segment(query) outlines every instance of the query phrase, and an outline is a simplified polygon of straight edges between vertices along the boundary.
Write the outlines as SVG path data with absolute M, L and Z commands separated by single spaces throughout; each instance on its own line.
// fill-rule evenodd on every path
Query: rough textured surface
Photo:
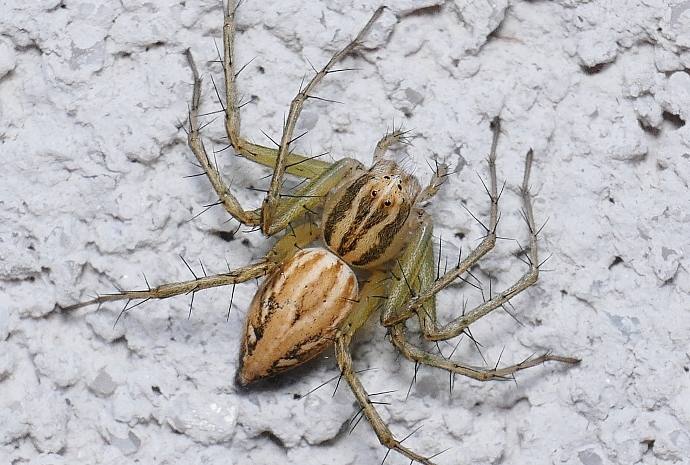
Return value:
M 309 101 L 297 132 L 309 130 L 298 146 L 304 153 L 354 156 L 367 163 L 377 139 L 395 124 L 412 130 L 411 144 L 399 154 L 422 179 L 429 176 L 428 162 L 434 155 L 448 160 L 455 172 L 428 208 L 450 263 L 476 243 L 483 230 L 464 208 L 485 219 L 488 202 L 477 173 L 486 178 L 485 160 L 490 143 L 489 119 L 498 114 L 504 119 L 499 151 L 499 178 L 505 181 L 499 235 L 526 242 L 516 191 L 528 147 L 536 151 L 532 182 L 537 220 L 548 221 L 541 236 L 542 257 L 550 256 L 539 284 L 514 301 L 513 318 L 500 310 L 471 328 L 489 365 L 511 363 L 548 349 L 584 359 L 580 367 L 541 366 L 519 374 L 514 382 L 479 383 L 457 377 L 450 391 L 446 373 L 421 367 L 410 390 L 415 366 L 398 355 L 374 320 L 358 339 L 354 355 L 369 392 L 388 392 L 376 397 L 383 416 L 400 438 L 421 427 L 405 444 L 428 454 L 451 448 L 435 459 L 440 464 L 533 464 L 686 463 L 690 454 L 689 266 L 688 257 L 690 154 L 690 76 L 690 2 L 635 1 L 469 2 L 407 0 L 384 14 L 362 53 L 342 65 L 357 70 L 330 76 L 317 95 L 340 102 Z M 197 216 L 215 198 L 186 146 L 184 128 L 192 80 L 182 52 L 190 46 L 204 72 L 206 111 L 219 109 L 209 79 L 221 82 L 215 58 L 223 16 L 219 1 L 159 2 L 5 1 L 0 31 L 0 463 L 329 464 L 379 463 L 385 453 L 364 421 L 350 435 L 348 421 L 358 410 L 347 387 L 333 383 L 302 397 L 338 373 L 329 354 L 270 385 L 240 393 L 233 384 L 242 319 L 257 284 L 238 285 L 228 321 L 229 288 L 196 294 L 190 319 L 188 297 L 145 303 L 117 320 L 120 304 L 62 314 L 57 307 L 119 288 L 137 288 L 167 282 L 191 277 L 179 254 L 199 273 L 212 273 L 249 263 L 266 252 L 270 242 L 243 227 L 229 242 L 217 231 L 235 231 L 236 225 L 219 206 Z M 248 66 L 240 74 L 244 135 L 261 144 L 278 137 L 287 106 L 303 79 L 355 34 L 377 5 L 367 1 L 245 1 L 239 13 L 237 58 Z M 234 159 L 227 151 L 217 154 L 227 178 L 246 206 L 259 204 L 267 170 Z M 517 280 L 524 266 L 511 255 L 519 249 L 514 240 L 504 240 L 475 272 L 488 293 L 488 274 L 494 275 L 493 290 Z M 445 317 L 482 298 L 476 288 L 456 286 L 439 298 Z M 222 127 L 217 121 L 204 130 L 208 147 L 223 148 Z M 482 364 L 476 348 L 465 338 L 453 356 Z M 408 460 L 391 453 L 386 464 L 405 464 Z

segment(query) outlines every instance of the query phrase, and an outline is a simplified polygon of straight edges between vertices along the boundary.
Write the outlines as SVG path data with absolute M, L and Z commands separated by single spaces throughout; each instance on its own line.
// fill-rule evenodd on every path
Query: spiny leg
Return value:
M 240 283 L 264 276 L 277 267 L 277 263 L 272 260 L 264 259 L 259 262 L 231 272 L 210 276 L 206 276 L 187 281 L 165 284 L 156 287 L 143 290 L 124 291 L 116 294 L 105 294 L 91 300 L 64 307 L 63 310 L 73 310 L 95 304 L 101 304 L 107 302 L 125 300 L 129 301 L 138 300 L 144 301 L 152 299 L 163 299 L 178 295 L 194 293 L 198 291 L 210 288 Z
M 265 276 L 277 268 L 287 255 L 298 249 L 306 246 L 317 238 L 317 233 L 314 229 L 312 224 L 306 223 L 291 230 L 292 234 L 287 234 L 279 240 L 270 252 L 262 259 L 257 262 L 233 271 L 210 276 L 201 277 L 186 281 L 164 284 L 156 287 L 139 290 L 125 291 L 119 293 L 102 295 L 94 299 L 63 307 L 63 310 L 73 310 L 91 305 L 114 301 L 145 301 L 153 299 L 165 299 L 174 296 L 193 293 L 210 288 L 236 284 Z
M 427 465 L 434 465 L 432 461 L 402 445 L 394 436 L 377 411 L 354 368 L 352 357 L 350 353 L 349 345 L 351 340 L 351 334 L 344 334 L 335 339 L 335 350 L 340 370 L 343 376 L 348 382 L 353 393 L 357 399 L 362 409 L 362 412 L 369 422 L 374 430 L 381 444 L 404 455 L 412 461 L 418 462 Z
M 363 165 L 355 159 L 344 158 L 332 164 L 321 174 L 296 192 L 287 196 L 281 197 L 274 221 L 273 226 L 276 231 L 280 231 L 288 227 L 292 222 L 305 215 L 306 212 L 311 212 L 315 210 L 318 204 L 322 202 L 324 197 L 342 180 L 354 175 L 355 172 L 364 170 Z
M 359 328 L 367 322 L 372 313 L 378 310 L 381 302 L 385 302 L 391 298 L 386 293 L 386 289 L 389 278 L 386 272 L 379 270 L 373 272 L 368 278 L 360 292 L 358 303 L 348 317 L 339 327 L 339 333 L 334 342 L 337 360 L 342 375 L 350 385 L 352 391 L 362 408 L 362 412 L 372 426 L 381 444 L 404 455 L 413 461 L 428 465 L 434 465 L 429 459 L 416 453 L 404 446 L 394 436 L 378 413 L 366 390 L 362 384 L 355 370 L 349 346 L 353 336 Z
M 579 363 L 578 359 L 553 355 L 549 353 L 536 357 L 530 357 L 515 365 L 492 369 L 461 363 L 427 351 L 419 348 L 407 341 L 405 333 L 405 322 L 388 327 L 388 334 L 394 344 L 405 357 L 418 363 L 442 369 L 483 381 L 494 379 L 505 379 L 515 372 L 551 361 L 556 361 L 574 364 Z M 414 270 L 408 265 L 400 265 L 400 272 L 403 273 L 403 266 L 409 276 L 418 276 L 420 281 L 409 281 L 402 284 L 398 281 L 391 284 L 391 288 L 399 288 L 398 292 L 391 292 L 392 295 L 416 292 L 430 283 L 435 275 L 433 250 L 429 232 L 427 244 L 419 248 L 425 254 L 424 263 L 419 268 L 418 275 L 412 274 Z M 428 340 L 431 334 L 437 334 L 435 303 L 433 299 L 426 302 L 417 313 L 420 327 Z M 389 302 L 385 302 L 384 307 L 384 312 L 387 307 Z M 420 235 L 422 240 L 418 242 L 423 242 L 424 238 Z
M 449 285 L 456 279 L 468 270 L 487 253 L 494 247 L 496 240 L 496 229 L 498 218 L 498 193 L 496 167 L 496 151 L 501 122 L 497 116 L 491 123 L 493 134 L 492 145 L 488 160 L 490 184 L 487 189 L 491 202 L 489 224 L 486 228 L 486 235 L 478 246 L 463 260 L 455 267 L 434 281 L 431 285 L 421 288 L 417 294 L 412 296 L 406 304 L 396 309 L 392 309 L 382 315 L 382 323 L 385 327 L 406 321 L 417 313 L 423 311 L 423 306 L 432 301 L 437 293 Z M 419 259 L 423 259 L 424 254 L 420 254 Z
M 252 143 L 241 137 L 240 129 L 241 125 L 240 105 L 236 81 L 238 72 L 235 67 L 234 50 L 235 26 L 235 15 L 237 7 L 234 1 L 228 1 L 225 13 L 223 32 L 224 53 L 223 62 L 226 101 L 224 110 L 226 132 L 232 146 L 239 155 L 271 168 L 275 167 L 279 149 L 266 147 Z M 329 167 L 330 163 L 295 154 L 289 153 L 286 158 L 286 172 L 304 178 L 315 178 Z
M 426 218 L 410 241 L 409 247 L 405 250 L 393 271 L 394 277 L 389 284 L 386 299 L 383 303 L 381 317 L 384 321 L 392 315 L 413 295 L 432 284 L 435 278 L 434 257 L 432 243 L 432 225 L 430 220 Z M 483 367 L 477 367 L 453 361 L 419 348 L 408 342 L 405 335 L 405 322 L 388 325 L 388 334 L 392 341 L 405 357 L 418 363 L 432 366 L 481 380 L 505 377 L 515 372 L 556 358 L 547 355 L 534 359 L 529 359 L 517 365 L 498 369 L 487 369 Z M 417 313 L 420 327 L 425 335 L 436 333 L 436 315 L 434 298 L 424 303 Z
M 241 118 L 239 100 L 236 83 L 236 77 L 234 53 L 235 22 L 234 20 L 237 6 L 234 1 L 228 0 L 224 17 L 223 36 L 224 51 L 223 62 L 225 90 L 226 97 L 225 116 L 225 121 L 226 131 L 231 144 L 238 153 L 244 142 L 240 136 Z
M 392 277 L 389 282 L 386 292 L 387 297 L 382 304 L 381 315 L 382 326 L 389 327 L 394 325 L 388 322 L 398 320 L 398 312 L 409 300 L 423 289 L 432 285 L 436 276 L 434 266 L 434 253 L 432 245 L 433 224 L 431 219 L 421 209 L 418 213 L 418 225 L 415 232 L 410 238 L 408 243 L 391 271 Z M 424 332 L 435 330 L 436 324 L 435 299 L 427 300 L 417 313 L 420 326 Z M 404 326 L 404 321 L 396 323 Z
M 230 142 L 237 154 L 270 167 L 275 167 L 278 156 L 278 150 L 250 143 L 240 137 L 240 109 L 238 99 L 234 61 L 235 6 L 233 1 L 228 1 L 224 24 L 224 55 L 223 59 L 225 79 L 226 103 L 224 108 L 226 129 Z M 231 215 L 243 224 L 249 226 L 261 226 L 261 209 L 245 210 L 226 184 L 217 168 L 208 155 L 200 135 L 199 113 L 201 90 L 201 80 L 190 50 L 187 50 L 186 55 L 193 73 L 194 85 L 193 96 L 189 116 L 188 144 L 207 175 L 222 204 Z M 305 178 L 316 178 L 330 167 L 330 163 L 289 153 L 284 156 L 285 172 Z M 272 234 L 281 229 L 273 228 Z
M 498 201 L 499 197 L 497 184 L 496 163 L 498 138 L 500 133 L 500 121 L 498 117 L 492 120 L 491 127 L 493 131 L 493 139 L 488 161 L 490 184 L 487 190 L 491 203 L 489 224 L 486 228 L 486 235 L 477 247 L 453 269 L 447 272 L 436 280 L 433 285 L 420 290 L 419 294 L 413 297 L 407 305 L 400 311 L 400 315 L 411 315 L 422 310 L 423 304 L 433 298 L 437 293 L 449 285 L 467 271 L 495 246 L 496 238 L 496 228 L 498 220 Z
M 550 361 L 556 361 L 573 364 L 579 363 L 578 359 L 553 355 L 549 353 L 536 357 L 530 357 L 514 365 L 498 368 L 489 368 L 461 363 L 427 351 L 419 348 L 407 341 L 405 333 L 405 322 L 388 326 L 388 333 L 391 340 L 405 357 L 418 363 L 443 369 L 453 373 L 459 374 L 483 381 L 494 379 L 505 379 L 514 373 Z M 425 251 L 424 264 L 420 266 L 400 265 L 401 274 L 404 268 L 409 276 L 419 276 L 419 281 L 409 280 L 401 285 L 400 280 L 391 282 L 391 288 L 399 288 L 398 292 L 391 292 L 390 295 L 414 293 L 432 281 L 435 274 L 433 252 L 429 236 L 426 246 L 419 247 L 420 251 Z M 426 338 L 436 340 L 429 336 L 437 334 L 435 303 L 433 299 L 426 302 L 418 312 L 419 324 Z M 419 268 L 418 275 L 413 274 L 414 269 Z M 384 305 L 385 309 L 388 305 L 388 301 Z M 469 324 L 463 330 L 468 330 Z
M 464 331 L 475 321 L 501 306 L 536 282 L 539 274 L 538 241 L 537 235 L 538 231 L 535 223 L 529 187 L 529 178 L 533 156 L 531 149 L 526 156 L 525 169 L 521 191 L 524 208 L 524 217 L 529 229 L 530 235 L 529 252 L 527 256 L 528 269 L 518 281 L 503 291 L 442 327 L 424 333 L 427 340 L 446 340 L 458 336 Z M 422 291 L 419 296 L 412 298 L 409 307 L 414 312 L 422 311 L 424 300 L 419 297 L 427 291 Z M 467 266 L 473 266 L 473 262 Z
M 528 186 L 532 159 L 531 150 L 526 157 L 525 173 L 521 190 L 525 209 L 524 214 L 530 230 L 529 269 L 518 282 L 501 293 L 440 329 L 437 328 L 433 298 L 421 303 L 416 310 L 425 338 L 429 340 L 446 340 L 456 336 L 467 330 L 470 324 L 500 306 L 535 282 L 538 275 L 538 261 L 537 234 Z M 427 223 L 411 240 L 410 246 L 402 256 L 399 266 L 403 278 L 399 277 L 390 284 L 389 296 L 397 297 L 385 303 L 381 318 L 385 321 L 395 321 L 398 317 L 395 307 L 405 294 L 413 296 L 411 300 L 415 299 L 414 294 L 428 287 L 431 280 L 429 269 L 433 274 L 433 254 L 431 254 L 431 224 Z M 499 368 L 490 369 L 459 363 L 421 349 L 411 344 L 406 340 L 404 322 L 398 322 L 394 324 L 387 324 L 391 340 L 406 357 L 420 363 L 440 368 L 480 380 L 503 378 L 516 372 L 549 361 L 556 361 L 573 364 L 578 363 L 578 359 L 547 354 L 535 358 L 531 357 L 515 365 Z M 416 260 L 424 260 L 426 265 L 419 265 Z
M 281 207 L 281 191 L 283 176 L 287 173 L 307 178 L 315 178 L 321 175 L 330 167 L 328 163 L 291 153 L 289 147 L 293 137 L 294 129 L 304 103 L 317 84 L 327 75 L 335 64 L 356 48 L 383 11 L 383 7 L 379 8 L 354 40 L 334 56 L 328 63 L 300 92 L 292 101 L 278 151 L 251 143 L 240 137 L 240 112 L 236 82 L 234 55 L 234 41 L 235 27 L 234 23 L 235 5 L 231 0 L 226 9 L 224 28 L 224 66 L 226 93 L 226 131 L 233 147 L 239 155 L 273 168 L 274 172 L 269 189 L 261 209 L 245 211 L 222 179 L 216 167 L 211 163 L 200 138 L 198 118 L 201 82 L 190 52 L 186 52 L 194 75 L 194 94 L 190 116 L 189 144 L 208 176 L 222 203 L 230 214 L 244 224 L 252 226 L 261 226 L 265 234 L 272 235 L 284 229 L 286 221 L 276 221 Z
M 201 82 L 198 71 L 190 50 L 187 50 L 186 54 L 193 73 L 194 81 L 194 86 L 192 102 L 189 115 L 188 145 L 195 155 L 201 165 L 224 207 L 232 216 L 243 224 L 249 226 L 259 226 L 261 221 L 261 209 L 249 210 L 245 210 L 237 199 L 232 193 L 225 183 L 216 167 L 210 160 L 200 136 L 200 129 L 198 120 L 201 90 Z
M 307 174 L 303 169 L 309 165 L 298 162 L 298 166 L 289 166 L 286 172 L 314 179 L 293 195 L 281 198 L 274 221 L 272 234 L 281 231 L 297 218 L 304 215 L 305 211 L 313 210 L 322 199 L 336 184 L 350 173 L 361 167 L 360 163 L 352 159 L 344 159 L 332 164 L 324 164 L 325 168 L 321 170 L 310 169 Z M 209 159 L 199 135 L 198 112 L 199 97 L 200 91 L 197 70 L 189 51 L 188 57 L 195 76 L 195 86 L 190 118 L 189 144 L 201 164 L 225 208 L 232 216 L 245 225 L 254 226 L 259 226 L 261 222 L 260 209 L 245 211 L 222 179 L 217 169 Z M 299 170 L 290 170 L 299 166 Z
M 264 233 L 269 235 L 276 233 L 273 224 L 279 206 L 284 173 L 286 172 L 287 158 L 290 152 L 290 148 L 296 123 L 303 107 L 304 103 L 318 83 L 328 74 L 335 64 L 353 51 L 361 42 L 375 22 L 383 12 L 385 7 L 379 7 L 368 22 L 353 41 L 340 51 L 334 55 L 331 59 L 298 94 L 293 100 L 285 123 L 279 149 L 269 190 L 262 206 L 262 218 L 261 223 Z
M 496 379 L 506 379 L 515 372 L 539 365 L 549 361 L 555 361 L 572 364 L 578 364 L 581 360 L 574 358 L 553 355 L 549 353 L 536 357 L 530 357 L 514 365 L 492 369 L 460 363 L 429 352 L 419 348 L 408 342 L 405 336 L 404 324 L 397 324 L 389 328 L 389 334 L 393 343 L 406 358 L 422 364 L 446 370 L 450 372 L 463 375 L 481 381 L 486 381 Z

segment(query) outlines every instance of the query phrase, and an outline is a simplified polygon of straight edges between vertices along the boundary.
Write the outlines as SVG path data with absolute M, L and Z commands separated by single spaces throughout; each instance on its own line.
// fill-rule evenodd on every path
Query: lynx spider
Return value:
M 413 451 L 396 439 L 381 418 L 354 369 L 349 346 L 353 335 L 375 311 L 380 311 L 380 319 L 394 345 L 409 360 L 480 380 L 503 379 L 518 371 L 553 360 L 575 365 L 577 359 L 546 354 L 526 359 L 517 365 L 491 369 L 459 363 L 416 347 L 406 340 L 405 321 L 416 316 L 426 340 L 443 341 L 461 335 L 472 324 L 536 282 L 538 274 L 537 234 L 528 185 L 533 153 L 527 153 L 522 188 L 524 215 L 531 234 L 527 260 L 530 267 L 517 283 L 441 327 L 436 321 L 434 296 L 477 263 L 495 245 L 498 208 L 496 149 L 500 126 L 497 118 L 492 122 L 493 140 L 489 157 L 490 185 L 486 188 L 491 200 L 490 220 L 482 242 L 451 270 L 436 278 L 431 221 L 418 204 L 434 196 L 446 178 L 446 166 L 439 165 L 429 185 L 422 189 L 415 178 L 384 157 L 388 148 L 405 136 L 398 129 L 380 139 L 373 154 L 374 165 L 369 170 L 352 158 L 331 163 L 294 154 L 291 150 L 295 126 L 304 104 L 320 81 L 333 70 L 334 65 L 354 51 L 386 8 L 380 7 L 353 41 L 332 57 L 292 101 L 278 150 L 254 144 L 240 137 L 240 106 L 235 82 L 234 39 L 235 2 L 229 1 L 225 10 L 223 62 L 226 98 L 224 109 L 227 135 L 236 154 L 274 169 L 272 179 L 261 208 L 245 211 L 210 160 L 200 137 L 199 112 L 201 79 L 189 50 L 187 54 L 195 82 L 189 120 L 188 143 L 227 211 L 243 225 L 260 228 L 267 237 L 288 230 L 265 257 L 253 264 L 226 273 L 140 290 L 105 295 L 64 308 L 70 310 L 89 305 L 127 299 L 126 312 L 132 300 L 162 299 L 214 287 L 231 285 L 266 276 L 248 312 L 236 382 L 241 385 L 283 372 L 312 358 L 333 342 L 339 368 L 382 444 L 416 462 L 433 465 L 430 459 Z M 280 195 L 285 174 L 308 179 L 308 183 L 291 196 Z M 320 233 L 316 234 L 313 222 L 301 218 L 320 207 L 324 208 Z M 369 273 L 361 292 L 350 265 Z M 304 249 L 321 237 L 328 249 Z

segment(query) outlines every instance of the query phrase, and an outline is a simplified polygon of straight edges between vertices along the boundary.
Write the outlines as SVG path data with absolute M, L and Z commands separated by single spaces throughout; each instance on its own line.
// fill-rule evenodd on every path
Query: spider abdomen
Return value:
M 288 259 L 263 282 L 253 300 L 248 313 L 242 342 L 237 382 L 241 385 L 286 371 L 313 358 L 331 344 L 342 321 L 348 316 L 355 305 L 358 293 L 357 279 L 348 265 L 329 251 L 322 249 L 303 249 Z

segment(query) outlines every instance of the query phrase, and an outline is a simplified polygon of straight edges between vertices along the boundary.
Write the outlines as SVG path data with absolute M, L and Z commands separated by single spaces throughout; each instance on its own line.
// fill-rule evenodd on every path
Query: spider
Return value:
M 266 277 L 250 305 L 241 344 L 236 384 L 242 385 L 286 371 L 311 359 L 333 343 L 339 368 L 382 444 L 416 462 L 432 465 L 432 460 L 411 450 L 395 438 L 379 414 L 354 369 L 349 347 L 354 334 L 376 310 L 392 344 L 409 360 L 480 380 L 503 379 L 518 371 L 552 360 L 575 365 L 579 360 L 547 353 L 511 366 L 490 369 L 456 362 L 412 345 L 406 338 L 406 320 L 416 317 L 426 341 L 445 341 L 467 332 L 471 324 L 501 306 L 537 281 L 539 268 L 536 227 L 528 187 L 532 157 L 531 151 L 527 154 L 521 191 L 530 238 L 527 260 L 529 268 L 519 281 L 443 326 L 436 321 L 434 296 L 466 272 L 495 246 L 498 215 L 496 150 L 500 129 L 498 117 L 492 121 L 493 140 L 488 162 L 491 181 L 486 189 L 491 201 L 489 222 L 482 242 L 452 269 L 437 277 L 432 242 L 432 221 L 419 204 L 434 196 L 448 175 L 446 165 L 438 164 L 429 184 L 422 188 L 418 180 L 385 156 L 391 145 L 404 140 L 405 133 L 397 129 L 381 138 L 374 151 L 371 169 L 349 157 L 330 163 L 291 152 L 295 126 L 303 106 L 322 79 L 333 71 L 333 66 L 356 49 L 386 7 L 380 7 L 352 42 L 333 56 L 292 101 L 278 149 L 253 144 L 240 136 L 240 107 L 236 84 L 236 64 L 233 57 L 236 7 L 230 0 L 225 8 L 223 62 L 226 99 L 224 109 L 226 133 L 236 154 L 274 169 L 271 182 L 260 209 L 244 210 L 207 154 L 200 136 L 199 112 L 201 80 L 191 53 L 186 51 L 195 85 L 189 115 L 188 143 L 226 210 L 241 224 L 261 230 L 267 237 L 285 232 L 269 253 L 257 262 L 226 273 L 144 289 L 105 295 L 64 308 L 68 310 L 111 301 L 128 300 L 123 312 L 130 309 L 130 302 L 164 298 Z M 291 196 L 281 193 L 285 174 L 308 180 Z M 321 208 L 322 214 L 317 226 L 310 215 Z M 354 269 L 367 278 L 360 283 Z M 320 241 L 323 247 L 309 247 Z

